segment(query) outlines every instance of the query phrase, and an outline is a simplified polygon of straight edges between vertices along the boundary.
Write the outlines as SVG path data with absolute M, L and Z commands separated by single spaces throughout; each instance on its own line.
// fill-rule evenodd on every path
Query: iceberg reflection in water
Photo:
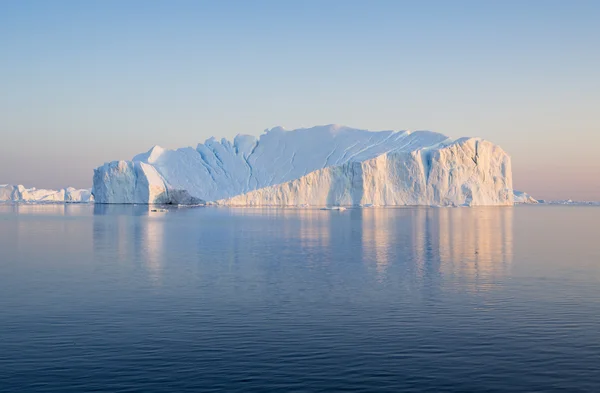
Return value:
M 217 233 L 202 233 L 201 237 L 218 237 L 218 244 L 226 244 L 226 248 L 213 255 L 240 263 L 254 263 L 249 245 L 261 242 L 261 238 L 280 239 L 282 245 L 294 245 L 306 256 L 305 261 L 311 264 L 323 265 L 344 263 L 344 259 L 334 260 L 340 251 L 333 252 L 327 248 L 338 247 L 354 250 L 360 248 L 363 263 L 379 282 L 401 279 L 414 284 L 429 279 L 437 280 L 445 277 L 462 283 L 464 290 L 484 290 L 500 285 L 512 261 L 512 208 L 385 208 L 351 209 L 341 212 L 307 208 L 301 209 L 240 208 L 222 209 L 209 208 L 186 212 L 186 209 L 172 209 L 168 215 L 154 214 L 147 206 L 97 205 L 94 210 L 95 216 L 108 216 L 109 220 L 96 217 L 94 221 L 94 243 L 98 248 L 115 246 L 119 262 L 138 260 L 158 282 L 167 255 L 164 244 L 174 234 L 178 233 L 182 224 L 191 231 L 173 241 L 190 243 L 178 245 L 178 253 L 198 248 L 194 232 L 211 231 L 204 225 L 205 219 L 222 221 L 209 223 Z M 196 216 L 198 220 L 195 226 L 190 218 Z M 240 241 L 240 234 L 247 239 Z M 388 273 L 392 264 L 397 265 Z
M 600 218 L 599 207 L 371 208 L 340 211 L 314 209 L 200 208 L 167 207 L 167 212 L 155 213 L 148 206 L 0 206 L 0 333 L 0 392 L 161 391 L 192 392 L 206 390 L 243 391 L 480 391 L 492 388 L 496 391 L 594 391 L 600 384 L 600 270 L 596 228 Z
M 389 264 L 398 259 L 398 252 L 394 253 L 394 247 L 404 243 L 410 257 L 406 273 L 422 278 L 440 276 L 452 277 L 465 283 L 465 288 L 480 289 L 496 284 L 505 274 L 512 260 L 512 221 L 513 209 L 509 208 L 436 209 L 424 208 L 398 209 L 393 214 L 387 209 L 362 209 L 363 256 L 365 263 L 374 262 L 379 276 L 384 276 Z

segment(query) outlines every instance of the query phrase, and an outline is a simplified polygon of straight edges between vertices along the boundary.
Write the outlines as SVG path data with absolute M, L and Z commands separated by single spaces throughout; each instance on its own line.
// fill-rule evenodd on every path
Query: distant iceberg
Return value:
M 77 189 L 70 187 L 58 190 L 41 189 L 33 188 L 26 188 L 22 185 L 6 185 L 0 185 L 0 202 L 15 202 L 38 203 L 89 203 L 94 201 L 91 191 L 91 189 Z
M 278 127 L 267 131 L 258 138 L 240 134 L 232 141 L 211 138 L 196 148 L 166 150 L 157 146 L 129 161 L 114 161 L 95 169 L 92 192 L 97 203 L 167 203 L 184 204 L 209 203 L 240 206 L 355 206 L 440 205 L 445 206 L 472 205 L 513 205 L 511 159 L 499 146 L 479 138 L 462 138 L 454 140 L 436 132 L 383 131 L 375 132 L 334 125 L 288 131 Z
M 514 203 L 517 204 L 535 204 L 539 203 L 539 201 L 535 199 L 530 195 L 524 192 L 520 191 L 514 190 Z

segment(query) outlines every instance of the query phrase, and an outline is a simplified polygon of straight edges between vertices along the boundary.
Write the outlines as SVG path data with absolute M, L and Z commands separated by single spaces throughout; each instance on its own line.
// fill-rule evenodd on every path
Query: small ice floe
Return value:
M 325 207 L 320 210 L 330 210 L 345 211 L 346 209 L 345 207 L 339 206 L 334 206 L 330 207 Z
M 152 212 L 165 213 L 169 211 L 166 209 L 160 208 L 157 208 L 149 210 Z

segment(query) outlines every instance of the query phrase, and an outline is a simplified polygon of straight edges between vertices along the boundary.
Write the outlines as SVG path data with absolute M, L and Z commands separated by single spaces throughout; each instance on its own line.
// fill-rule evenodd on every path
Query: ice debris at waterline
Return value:
M 58 190 L 41 189 L 31 188 L 26 188 L 22 185 L 6 185 L 0 185 L 0 202 L 40 203 L 88 203 L 94 200 L 90 189 L 77 189 L 70 187 Z
M 499 146 L 479 138 L 451 139 L 442 134 L 426 131 L 386 131 L 374 132 L 333 125 L 287 131 L 279 127 L 267 131 L 258 138 L 248 135 L 237 135 L 233 141 L 209 139 L 195 149 L 191 147 L 168 151 L 157 146 L 129 161 L 117 161 L 105 164 L 94 171 L 93 188 L 96 203 L 111 203 L 188 204 L 209 201 L 219 205 L 242 206 L 325 206 L 338 205 L 355 206 L 371 204 L 381 206 L 410 205 L 513 205 L 511 159 Z

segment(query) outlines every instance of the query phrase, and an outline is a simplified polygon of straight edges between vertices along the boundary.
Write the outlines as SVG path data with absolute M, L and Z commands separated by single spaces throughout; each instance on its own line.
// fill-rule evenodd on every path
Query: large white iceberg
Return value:
M 5 185 L 0 185 L 0 202 L 16 202 L 39 203 L 88 203 L 94 200 L 90 189 L 77 189 L 70 187 L 58 190 L 41 189 L 33 188 L 26 188 L 22 185 Z
M 511 158 L 497 145 L 479 138 L 451 139 L 441 134 L 427 131 L 386 131 L 374 132 L 333 125 L 287 131 L 279 127 L 267 131 L 258 138 L 247 135 L 237 135 L 233 141 L 209 139 L 195 148 L 166 150 L 157 146 L 129 161 L 118 161 L 105 164 L 94 171 L 93 194 L 97 203 L 177 203 L 182 204 L 210 202 L 222 205 L 256 206 L 347 205 L 513 205 Z

